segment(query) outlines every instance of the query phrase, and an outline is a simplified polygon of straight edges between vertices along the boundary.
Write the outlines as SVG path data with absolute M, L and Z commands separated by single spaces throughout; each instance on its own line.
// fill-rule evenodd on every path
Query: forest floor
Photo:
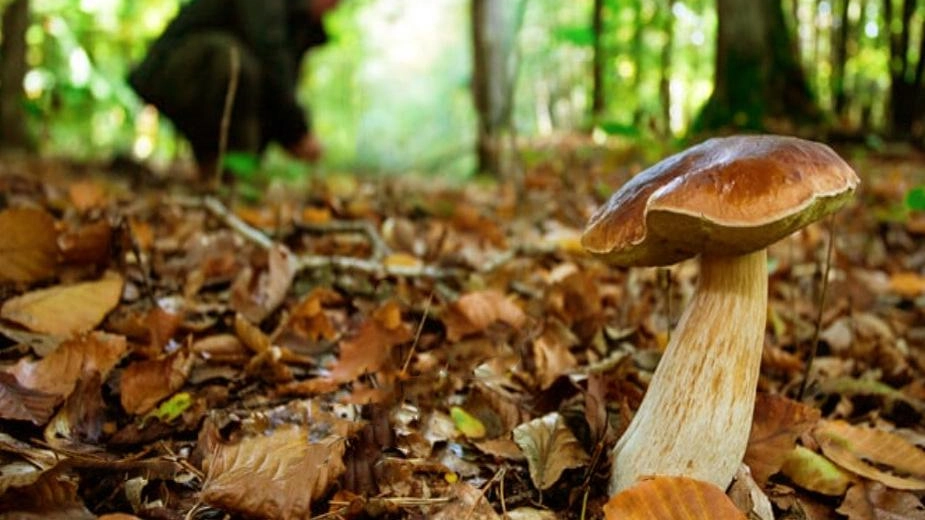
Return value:
M 610 449 L 638 407 L 658 358 L 696 283 L 697 265 L 692 260 L 667 269 L 613 269 L 582 252 L 578 238 L 591 212 L 618 186 L 648 164 L 631 152 L 605 153 L 571 145 L 549 151 L 526 167 L 522 193 L 507 185 L 484 181 L 455 186 L 429 179 L 393 177 L 370 179 L 330 174 L 287 189 L 270 188 L 260 205 L 231 204 L 185 191 L 183 182 L 162 182 L 92 166 L 33 159 L 3 162 L 0 177 L 0 518 L 84 519 L 357 518 L 514 519 L 604 517 Z M 746 464 L 727 496 L 753 519 L 812 519 L 925 519 L 925 214 L 904 207 L 907 192 L 925 183 L 925 160 L 907 149 L 893 154 L 844 149 L 863 181 L 855 201 L 834 218 L 834 235 L 824 223 L 811 226 L 770 248 L 770 300 L 759 395 Z M 796 400 L 817 325 L 820 339 L 807 394 Z M 836 241 L 823 306 L 821 281 L 831 236 Z

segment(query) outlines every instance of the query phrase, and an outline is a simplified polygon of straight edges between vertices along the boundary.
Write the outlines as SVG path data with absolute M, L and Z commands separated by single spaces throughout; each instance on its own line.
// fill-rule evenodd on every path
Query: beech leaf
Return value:
M 722 491 L 719 487 L 713 484 L 685 477 L 673 477 L 661 476 L 640 482 L 613 496 L 603 508 L 606 520 L 683 520 L 706 519 L 745 520 L 745 516 Z
M 828 459 L 802 446 L 796 446 L 782 463 L 781 472 L 797 485 L 805 489 L 829 496 L 839 496 L 843 494 L 851 483 L 851 479 L 848 474 Z
M 57 235 L 54 218 L 43 210 L 31 208 L 9 208 L 0 212 L 0 282 L 7 281 L 29 283 L 51 277 L 55 271 L 58 251 L 57 242 Z
M 203 500 L 212 506 L 249 516 L 284 520 L 310 517 L 312 501 L 319 499 L 346 469 L 342 458 L 346 448 L 345 437 L 329 436 L 315 442 L 309 442 L 309 432 L 299 427 L 281 427 L 269 435 L 246 438 L 234 445 L 219 445 L 207 460 L 207 476 L 202 493 Z
M 186 350 L 182 349 L 161 359 L 136 361 L 125 368 L 120 379 L 120 400 L 123 407 L 127 412 L 138 415 L 148 413 L 163 399 L 169 396 L 181 388 L 185 383 L 192 366 L 193 358 Z
M 6 301 L 0 312 L 0 317 L 20 324 L 34 331 L 64 337 L 94 329 L 119 302 L 122 293 L 123 281 L 122 276 L 114 272 L 108 272 L 99 280 L 68 285 L 62 285 L 30 292 Z
M 843 421 L 824 421 L 814 430 L 813 435 L 826 457 L 845 469 L 863 477 L 880 482 L 891 488 L 907 490 L 925 490 L 925 452 L 897 435 L 878 429 L 852 426 Z M 879 468 L 886 467 L 910 476 L 899 476 Z
M 37 425 L 45 424 L 54 412 L 55 407 L 61 400 L 61 396 L 27 388 L 21 386 L 13 375 L 5 372 L 0 372 L 0 418 L 18 420 L 28 420 Z
M 566 469 L 581 467 L 590 459 L 572 432 L 568 429 L 562 416 L 555 412 L 517 426 L 513 431 L 513 438 L 523 452 L 527 459 L 531 480 L 538 489 L 545 490 L 552 487 Z
M 779 395 L 759 393 L 756 400 L 753 423 L 744 460 L 751 470 L 753 478 L 760 484 L 767 482 L 768 478 L 779 471 L 784 462 L 795 447 L 797 438 L 810 429 L 819 420 L 820 414 L 819 410 Z
M 877 482 L 862 482 L 850 488 L 837 512 L 848 517 L 848 520 L 925 520 L 925 507 L 915 494 L 907 491 L 892 490 Z
M 495 290 L 485 290 L 465 294 L 450 306 L 449 311 L 443 319 L 447 329 L 447 336 L 452 341 L 456 341 L 467 335 L 482 331 L 495 322 L 503 322 L 518 330 L 526 322 L 526 315 L 516 304 L 499 291 Z

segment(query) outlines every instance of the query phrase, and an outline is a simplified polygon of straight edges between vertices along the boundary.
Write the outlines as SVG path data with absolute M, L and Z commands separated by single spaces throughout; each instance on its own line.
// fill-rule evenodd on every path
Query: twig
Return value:
M 828 223 L 829 240 L 827 250 L 826 262 L 821 283 L 817 314 L 813 336 L 809 352 L 804 370 L 803 379 L 800 386 L 797 398 L 798 401 L 802 401 L 804 397 L 808 384 L 813 364 L 817 354 L 822 318 L 828 285 L 829 274 L 831 268 L 833 249 L 835 238 L 834 234 L 835 228 L 834 216 L 829 216 Z
M 323 223 L 296 223 L 295 228 L 304 231 L 318 233 L 361 233 L 366 235 L 372 245 L 374 258 L 379 259 L 391 253 L 391 250 L 374 226 L 370 223 L 366 221 L 332 221 Z
M 221 201 L 214 197 L 207 196 L 202 199 L 202 205 L 214 215 L 246 239 L 263 249 L 270 250 L 274 245 L 274 241 L 262 232 L 246 223 L 229 210 Z
M 402 375 L 406 375 L 411 359 L 415 352 L 421 336 L 424 326 L 429 314 L 435 293 L 432 290 L 425 304 L 424 311 L 416 331 L 414 339 L 412 343 L 411 348 L 401 370 Z
M 217 187 L 221 183 L 224 166 L 224 158 L 227 151 L 228 135 L 230 126 L 231 114 L 234 104 L 239 81 L 240 59 L 238 47 L 233 44 L 229 50 L 230 68 L 230 73 L 229 82 L 225 97 L 222 118 L 220 123 L 219 144 L 213 181 L 213 186 Z

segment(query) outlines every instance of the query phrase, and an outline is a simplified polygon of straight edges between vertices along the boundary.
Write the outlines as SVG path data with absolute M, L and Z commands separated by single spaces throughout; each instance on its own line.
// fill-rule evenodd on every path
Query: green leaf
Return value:
M 483 438 L 486 434 L 486 428 L 482 422 L 478 419 L 459 407 L 453 406 L 450 411 L 450 415 L 458 430 L 469 438 Z
M 231 152 L 225 155 L 223 166 L 238 178 L 250 179 L 254 177 L 259 167 L 260 162 L 259 157 L 255 154 L 243 152 Z
M 572 44 L 578 46 L 589 46 L 593 45 L 594 38 L 594 34 L 590 27 L 582 26 L 576 27 L 564 27 L 560 28 L 555 31 L 555 37 L 560 41 Z
M 144 419 L 155 418 L 164 423 L 168 423 L 174 420 L 184 413 L 193 403 L 192 396 L 187 392 L 179 392 L 164 402 L 157 408 L 149 413 Z
M 925 211 L 925 186 L 919 186 L 921 187 L 914 188 L 908 191 L 906 195 L 906 204 L 909 209 L 915 211 Z

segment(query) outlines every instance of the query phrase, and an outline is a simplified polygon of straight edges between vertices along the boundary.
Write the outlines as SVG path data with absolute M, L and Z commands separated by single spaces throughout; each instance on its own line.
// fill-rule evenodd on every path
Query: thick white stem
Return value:
M 614 462 L 610 493 L 625 489 L 646 476 L 663 475 L 686 476 L 713 483 L 724 489 L 729 485 L 742 460 L 750 431 L 766 321 L 767 293 L 766 250 L 735 257 L 702 257 L 699 286 L 689 306 L 685 311 L 654 374 L 640 407 L 627 430 L 614 448 Z

